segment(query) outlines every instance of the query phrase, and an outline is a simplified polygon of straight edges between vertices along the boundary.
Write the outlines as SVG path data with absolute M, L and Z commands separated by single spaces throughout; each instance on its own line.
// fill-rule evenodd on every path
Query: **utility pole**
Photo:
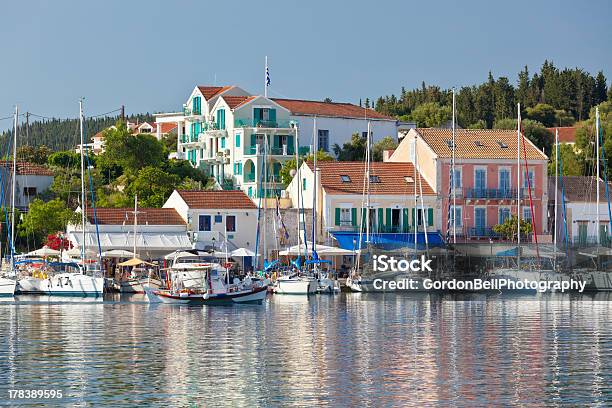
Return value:
M 123 105 L 121 105 L 120 116 L 122 122 L 125 122 L 125 106 Z

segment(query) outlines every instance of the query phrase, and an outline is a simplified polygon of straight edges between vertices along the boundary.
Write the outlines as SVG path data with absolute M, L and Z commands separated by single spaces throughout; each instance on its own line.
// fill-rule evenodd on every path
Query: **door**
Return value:
M 486 221 L 486 212 L 485 208 L 475 208 L 474 212 L 475 226 L 476 231 L 475 235 L 480 236 L 481 236 L 485 235 Z
M 486 170 L 484 169 L 476 169 L 475 172 L 475 183 L 474 188 L 477 192 L 479 195 L 483 193 L 486 188 Z
M 584 246 L 587 242 L 587 230 L 588 226 L 587 222 L 579 222 L 578 227 L 578 243 Z
M 510 172 L 506 169 L 501 169 L 499 175 L 499 189 L 501 190 L 502 194 L 507 194 L 510 189 Z

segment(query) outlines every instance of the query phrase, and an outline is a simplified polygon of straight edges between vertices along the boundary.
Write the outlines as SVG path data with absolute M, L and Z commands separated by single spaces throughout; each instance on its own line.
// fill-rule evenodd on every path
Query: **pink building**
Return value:
M 452 131 L 448 129 L 426 128 L 411 129 L 387 161 L 396 162 L 414 161 L 422 175 L 438 194 L 438 203 L 442 217 L 442 234 L 446 237 L 449 212 L 451 218 L 449 235 L 453 236 L 453 225 L 452 216 L 456 216 L 455 232 L 457 239 L 462 241 L 469 240 L 500 239 L 491 228 L 517 212 L 517 132 L 512 130 L 456 130 L 455 143 L 455 174 L 453 178 L 454 184 L 455 206 L 453 206 L 453 190 L 449 189 L 452 151 Z M 538 235 L 548 235 L 547 216 L 548 193 L 547 188 L 547 169 L 548 157 L 525 137 L 525 145 L 531 190 L 531 197 L 536 228 Z M 523 148 L 521 145 L 520 154 L 521 190 L 521 218 L 532 219 Z

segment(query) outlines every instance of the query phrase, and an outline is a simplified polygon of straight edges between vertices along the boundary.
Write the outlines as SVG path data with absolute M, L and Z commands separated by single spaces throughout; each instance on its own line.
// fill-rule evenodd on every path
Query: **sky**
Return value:
M 107 0 L 101 1 L 31 0 L 3 2 L 0 23 L 0 118 L 11 115 L 16 103 L 20 110 L 50 117 L 78 117 L 78 99 L 84 97 L 85 116 L 101 114 L 125 105 L 127 113 L 179 111 L 195 85 L 238 85 L 250 92 L 264 94 L 264 59 L 268 55 L 271 80 L 269 96 L 321 100 L 328 97 L 335 101 L 358 103 L 360 99 L 373 98 L 420 86 L 422 81 L 446 87 L 470 85 L 483 82 L 490 70 L 495 77 L 507 75 L 514 84 L 519 70 L 526 64 L 534 73 L 547 58 L 560 67 L 580 67 L 594 74 L 601 70 L 612 79 L 612 1 L 596 0 L 588 2 L 516 0 L 512 2 L 477 1 L 318 1 L 267 0 L 263 1 L 165 1 Z M 11 125 L 9 121 L 0 122 L 0 129 Z

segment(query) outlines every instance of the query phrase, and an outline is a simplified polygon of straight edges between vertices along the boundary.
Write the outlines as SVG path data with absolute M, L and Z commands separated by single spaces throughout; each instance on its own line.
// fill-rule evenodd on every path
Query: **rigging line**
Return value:
M 87 116 L 89 118 L 95 118 L 103 116 L 108 116 L 109 114 L 121 111 L 122 108 L 120 106 L 120 108 L 104 113 L 95 115 Z
M 4 120 L 13 119 L 14 119 L 14 115 L 9 116 L 0 118 L 0 121 Z

